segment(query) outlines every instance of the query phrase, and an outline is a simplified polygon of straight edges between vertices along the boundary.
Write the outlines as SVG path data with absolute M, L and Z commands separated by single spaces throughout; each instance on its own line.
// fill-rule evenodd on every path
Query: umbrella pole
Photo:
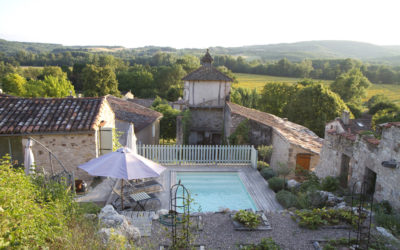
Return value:
M 124 210 L 123 201 L 123 179 L 121 179 L 121 204 L 122 210 Z

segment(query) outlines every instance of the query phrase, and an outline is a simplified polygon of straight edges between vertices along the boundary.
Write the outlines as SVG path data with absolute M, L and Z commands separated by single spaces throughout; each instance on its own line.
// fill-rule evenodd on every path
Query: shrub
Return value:
M 310 172 L 306 177 L 306 181 L 305 181 L 301 184 L 299 189 L 300 189 L 301 192 L 307 192 L 307 191 L 320 189 L 320 183 L 319 178 L 314 174 L 316 173 Z
M 279 250 L 281 249 L 274 241 L 271 237 L 269 238 L 263 238 L 259 244 L 252 244 L 241 248 L 239 249 L 248 250 Z
M 277 177 L 273 177 L 268 180 L 269 187 L 276 193 L 281 190 L 284 189 L 285 182 L 284 179 Z
M 260 173 L 263 177 L 265 180 L 269 180 L 271 178 L 276 176 L 276 175 L 275 171 L 271 168 L 264 168 L 262 169 L 261 169 Z
M 323 197 L 320 193 L 315 190 L 309 190 L 311 191 L 298 193 L 297 198 L 297 207 L 301 209 L 322 208 L 326 205 L 327 197 Z
M 260 216 L 257 214 L 250 211 L 243 210 L 240 210 L 234 215 L 234 219 L 241 223 L 247 227 L 252 228 L 257 228 L 261 221 L 260 220 Z
M 297 205 L 297 199 L 296 195 L 295 195 L 290 192 L 285 190 L 281 190 L 276 194 L 276 198 L 279 203 L 285 208 L 296 207 Z
M 399 236 L 400 234 L 400 214 L 392 214 L 376 213 L 375 218 L 375 220 L 378 225 L 383 227 L 391 231 L 394 235 Z
M 250 129 L 249 120 L 246 119 L 239 124 L 234 132 L 228 137 L 230 144 L 235 145 L 244 145 L 249 143 L 249 135 Z
M 353 114 L 355 118 L 360 118 L 362 116 L 363 110 L 362 112 L 362 107 L 360 105 L 353 103 L 346 103 L 347 107 L 349 108 L 351 113 Z
M 258 154 L 261 160 L 264 161 L 270 162 L 271 157 L 273 149 L 273 147 L 272 145 L 268 146 L 266 145 L 262 145 L 258 147 Z
M 328 176 L 322 180 L 321 185 L 322 190 L 329 191 L 329 192 L 333 192 L 337 190 L 339 186 L 339 180 L 337 178 L 330 176 Z
M 259 171 L 265 168 L 269 168 L 269 164 L 263 161 L 257 161 L 257 168 Z
M 300 221 L 299 222 L 299 226 L 304 227 L 310 229 L 317 229 L 321 226 L 326 225 L 336 225 L 342 223 L 347 223 L 351 225 L 356 225 L 358 221 L 358 216 L 353 214 L 349 211 L 341 209 L 315 209 L 311 210 L 298 210 L 294 213 L 299 217 Z

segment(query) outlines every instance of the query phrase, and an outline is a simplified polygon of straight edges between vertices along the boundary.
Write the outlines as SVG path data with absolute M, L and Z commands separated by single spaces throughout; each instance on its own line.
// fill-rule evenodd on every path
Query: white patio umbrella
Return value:
M 34 173 L 35 168 L 34 165 L 34 156 L 31 148 L 33 144 L 32 140 L 29 137 L 25 146 L 24 153 L 24 164 L 26 176 L 27 175 Z
M 137 153 L 137 148 L 136 144 L 137 140 L 136 136 L 134 132 L 134 127 L 132 123 L 131 122 L 128 130 L 127 137 L 126 147 L 130 149 L 133 153 Z
M 93 176 L 101 176 L 117 178 L 121 179 L 121 195 L 123 191 L 123 180 L 141 179 L 145 178 L 158 177 L 166 168 L 133 152 L 129 148 L 121 148 L 114 152 L 109 153 L 93 159 L 88 162 L 78 166 Z M 122 209 L 123 207 L 123 201 L 121 196 Z

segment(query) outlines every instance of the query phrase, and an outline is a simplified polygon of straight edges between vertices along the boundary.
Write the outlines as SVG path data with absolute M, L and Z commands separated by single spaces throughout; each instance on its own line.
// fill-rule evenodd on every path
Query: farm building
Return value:
M 23 164 L 24 157 L 23 152 L 29 136 L 43 145 L 34 142 L 32 148 L 36 165 L 43 168 L 48 173 L 55 174 L 62 171 L 62 167 L 56 162 L 54 158 L 50 161 L 49 153 L 43 146 L 49 149 L 62 163 L 68 172 L 74 172 L 75 178 L 87 181 L 92 179 L 87 173 L 77 168 L 81 164 L 101 154 L 112 150 L 112 130 L 115 126 L 115 116 L 110 106 L 104 97 L 94 98 L 30 98 L 8 97 L 0 96 L 0 156 L 10 155 L 13 163 L 19 165 Z
M 160 119 L 162 118 L 162 114 L 153 110 L 140 105 L 130 101 L 121 99 L 113 96 L 107 96 L 106 98 L 111 107 L 115 114 L 115 124 L 116 128 L 121 134 L 119 140 L 122 145 L 126 145 L 128 132 L 127 132 L 131 123 L 134 123 L 135 134 L 137 138 L 138 143 L 143 144 L 159 144 L 160 126 Z
M 319 156 L 323 140 L 316 135 L 311 131 L 305 127 L 291 122 L 271 114 L 248 108 L 227 101 L 225 111 L 225 122 L 224 127 L 225 135 L 228 137 L 236 130 L 240 123 L 247 122 L 249 129 L 249 140 L 251 145 L 273 145 L 273 151 L 270 164 L 272 168 L 279 168 L 279 163 L 288 164 L 289 167 L 294 170 L 296 166 L 300 166 L 304 169 L 309 170 L 313 170 L 319 161 Z
M 367 192 L 374 195 L 374 199 L 378 201 L 388 200 L 395 208 L 400 208 L 400 190 L 398 183 L 400 176 L 400 122 L 394 122 L 381 125 L 381 134 L 379 140 L 369 133 L 362 132 L 370 129 L 370 119 L 349 119 L 349 113 L 345 111 L 341 117 L 327 124 L 325 130 L 325 138 L 321 152 L 321 159 L 315 171 L 317 175 L 322 178 L 329 176 L 339 177 L 342 186 L 352 188 L 355 184 L 358 188 L 364 181 L 368 184 Z
M 183 77 L 184 84 L 183 101 L 179 102 L 184 102 L 191 113 L 192 119 L 189 137 L 189 144 L 222 144 L 223 117 L 225 102 L 229 97 L 231 85 L 233 80 L 212 66 L 213 59 L 207 50 L 206 54 L 201 60 L 202 66 L 196 70 Z

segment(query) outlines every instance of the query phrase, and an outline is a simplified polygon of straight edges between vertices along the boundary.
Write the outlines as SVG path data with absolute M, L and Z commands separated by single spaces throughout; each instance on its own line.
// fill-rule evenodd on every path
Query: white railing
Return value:
M 162 164 L 187 165 L 192 164 L 250 164 L 255 168 L 257 164 L 257 151 L 253 146 L 245 145 L 226 146 L 222 145 L 137 145 L 138 153 L 139 154 L 147 158 Z

